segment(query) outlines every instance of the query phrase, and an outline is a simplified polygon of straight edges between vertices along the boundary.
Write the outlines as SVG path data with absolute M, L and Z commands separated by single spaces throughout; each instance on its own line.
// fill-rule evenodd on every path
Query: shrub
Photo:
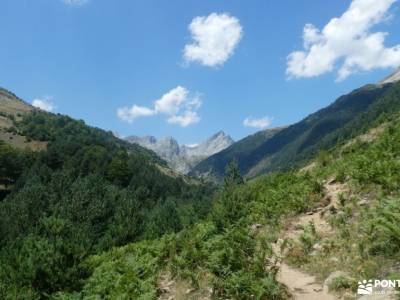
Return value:
M 329 291 L 340 292 L 342 292 L 347 289 L 350 289 L 352 285 L 349 279 L 343 276 L 339 276 L 334 278 L 333 278 L 328 287 Z

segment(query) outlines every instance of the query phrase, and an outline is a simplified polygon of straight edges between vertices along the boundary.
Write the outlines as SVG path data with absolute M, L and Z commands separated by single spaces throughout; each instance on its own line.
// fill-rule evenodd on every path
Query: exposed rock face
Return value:
M 400 81 L 400 66 L 394 73 L 390 75 L 380 82 L 380 84 L 384 84 L 397 82 Z
M 171 137 L 167 137 L 159 140 L 152 136 L 143 136 L 145 137 L 131 136 L 127 137 L 126 140 L 132 143 L 136 143 L 155 152 L 169 163 L 170 167 L 181 173 L 186 174 L 198 163 L 202 160 L 225 149 L 234 143 L 233 139 L 228 135 L 221 131 L 199 144 L 190 146 L 186 145 L 179 145 L 176 140 Z
M 213 154 L 217 153 L 225 149 L 230 146 L 234 142 L 230 136 L 225 134 L 224 132 L 220 131 L 208 139 L 199 144 L 195 146 L 187 146 L 185 145 L 181 147 L 181 151 L 187 156 L 192 157 L 196 156 L 199 157 L 209 156 Z

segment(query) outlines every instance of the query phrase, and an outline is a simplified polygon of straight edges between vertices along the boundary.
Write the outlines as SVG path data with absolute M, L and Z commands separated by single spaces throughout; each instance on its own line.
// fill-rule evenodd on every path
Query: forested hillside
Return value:
M 329 152 L 322 152 L 314 162 L 304 170 L 268 175 L 247 183 L 243 181 L 235 164 L 231 164 L 227 171 L 223 189 L 215 199 L 209 217 L 176 234 L 168 234 L 159 239 L 136 243 L 88 258 L 82 266 L 89 276 L 84 282 L 82 290 L 57 294 L 56 299 L 265 299 L 287 299 L 293 291 L 284 286 L 277 275 L 282 265 L 302 269 L 313 274 L 322 281 L 332 273 L 336 274 L 327 283 L 327 289 L 338 297 L 345 294 L 348 299 L 354 299 L 358 281 L 362 278 L 397 278 L 396 263 L 400 257 L 400 246 L 398 233 L 400 185 L 400 127 L 398 114 L 383 116 L 370 125 L 375 129 L 344 145 L 336 147 Z M 295 219 L 311 221 L 296 225 Z M 320 222 L 327 226 L 322 232 Z M 342 187 L 333 193 L 334 187 Z M 322 288 L 312 292 L 321 293 Z M 290 230 L 292 222 L 296 227 Z
M 208 211 L 213 188 L 175 175 L 166 168 L 166 164 L 152 152 L 118 139 L 110 132 L 87 126 L 83 121 L 77 121 L 66 116 L 50 114 L 34 109 L 14 119 L 11 111 L 4 114 L 13 123 L 2 130 L 27 139 L 45 142 L 46 148 L 41 151 L 17 148 L 4 141 L 0 141 L 0 299 L 44 299 L 58 291 L 79 290 L 82 286 L 82 280 L 89 274 L 81 264 L 91 255 L 138 240 L 159 238 L 164 234 L 178 231 L 205 217 Z
M 206 177 L 210 175 L 220 177 L 225 174 L 224 173 L 225 168 L 231 161 L 235 160 L 241 162 L 245 160 L 252 152 L 286 127 L 279 128 L 267 129 L 248 136 L 236 142 L 229 147 L 213 155 L 199 163 L 194 169 L 191 175 L 198 176 L 202 176 Z M 214 170 L 220 170 L 217 175 Z M 203 172 L 202 169 L 206 170 L 208 168 L 208 172 Z
M 0 208 L 0 299 L 270 299 L 287 299 L 299 290 L 282 277 L 282 268 L 298 272 L 307 272 L 317 279 L 310 293 L 320 293 L 319 283 L 327 279 L 324 291 L 338 295 L 354 295 L 358 280 L 365 278 L 391 278 L 397 274 L 396 263 L 400 257 L 399 235 L 397 230 L 400 190 L 400 127 L 399 123 L 400 85 L 385 85 L 376 101 L 370 89 L 363 89 L 339 101 L 330 108 L 308 117 L 308 122 L 317 124 L 334 111 L 343 120 L 366 105 L 359 97 L 367 95 L 371 104 L 339 130 L 325 135 L 306 149 L 317 158 L 304 168 L 265 175 L 248 182 L 242 177 L 238 163 L 232 160 L 226 168 L 223 182 L 219 188 L 174 174 L 166 167 L 166 163 L 150 151 L 118 139 L 112 133 L 88 126 L 82 121 L 37 110 L 28 111 L 15 118 L 6 115 L 12 122 L 2 131 L 46 144 L 43 150 L 16 147 L 11 143 L 0 142 L 1 197 Z M 285 132 L 286 128 L 250 137 L 243 145 L 250 145 L 253 140 L 271 140 Z
M 248 177 L 252 177 L 269 172 L 286 170 L 303 165 L 317 154 L 320 150 L 326 150 L 335 145 L 359 134 L 364 130 L 379 116 L 386 113 L 399 110 L 398 98 L 400 93 L 400 83 L 391 83 L 384 85 L 368 85 L 341 97 L 329 106 L 311 115 L 299 122 L 283 129 L 271 136 L 267 136 L 261 144 L 257 142 L 259 136 L 249 137 L 232 145 L 220 153 L 216 154 L 201 162 L 192 171 L 193 175 L 207 174 L 219 178 L 223 177 L 225 165 L 231 157 L 235 157 L 238 161 L 241 172 Z M 242 148 L 242 144 L 247 145 Z

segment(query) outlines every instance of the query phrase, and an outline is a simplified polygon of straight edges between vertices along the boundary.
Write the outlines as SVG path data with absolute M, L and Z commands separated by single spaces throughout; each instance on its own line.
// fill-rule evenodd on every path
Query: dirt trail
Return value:
M 310 212 L 302 215 L 295 219 L 291 223 L 282 235 L 282 239 L 272 246 L 276 254 L 281 257 L 285 254 L 281 252 L 280 243 L 285 239 L 289 238 L 295 240 L 299 237 L 302 232 L 301 228 L 308 225 L 310 222 L 314 223 L 315 228 L 320 236 L 325 236 L 331 233 L 332 229 L 323 216 L 331 209 L 338 209 L 339 203 L 339 199 L 338 195 L 345 190 L 344 186 L 333 181 L 331 181 L 325 185 L 326 195 L 317 208 Z M 329 294 L 327 288 L 317 281 L 315 277 L 294 268 L 281 261 L 279 266 L 280 268 L 276 279 L 287 287 L 294 300 L 335 300 L 340 299 L 333 295 Z M 158 286 L 161 293 L 158 300 L 181 300 L 179 299 L 207 300 L 211 299 L 211 289 L 203 289 L 203 291 L 197 291 L 193 289 L 186 283 L 173 280 L 169 274 L 162 274 L 159 279 Z
M 337 298 L 327 292 L 320 283 L 317 283 L 314 277 L 293 268 L 282 262 L 278 275 L 277 280 L 281 283 L 285 285 L 295 300 L 335 300 L 339 298 Z
M 283 233 L 283 240 L 288 238 L 296 240 L 302 232 L 301 228 L 308 225 L 311 221 L 313 223 L 318 234 L 322 236 L 329 234 L 332 230 L 330 226 L 324 218 L 323 214 L 332 209 L 337 209 L 339 204 L 339 194 L 345 190 L 344 186 L 333 181 L 325 185 L 326 195 L 322 201 L 320 206 L 311 212 L 300 216 L 290 224 L 289 228 Z M 281 262 L 277 278 L 278 281 L 286 286 L 294 299 L 297 300 L 333 300 L 340 299 L 333 295 L 329 294 L 327 288 L 320 283 L 318 283 L 314 277 L 290 266 L 283 262 Z M 280 243 L 274 244 L 274 250 L 281 258 L 284 254 L 281 251 Z

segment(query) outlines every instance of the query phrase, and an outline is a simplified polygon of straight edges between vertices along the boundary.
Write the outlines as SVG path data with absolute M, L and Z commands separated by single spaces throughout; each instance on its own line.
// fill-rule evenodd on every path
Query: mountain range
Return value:
M 233 160 L 237 160 L 241 171 L 244 175 L 250 178 L 269 172 L 280 171 L 303 165 L 312 158 L 322 149 L 329 149 L 340 141 L 344 141 L 360 133 L 373 123 L 378 116 L 391 110 L 398 109 L 399 105 L 392 95 L 399 93 L 400 69 L 377 84 L 370 84 L 355 90 L 348 94 L 340 97 L 330 105 L 310 115 L 301 121 L 287 127 L 264 130 L 239 141 L 222 151 L 213 155 L 202 161 L 191 170 L 190 175 L 197 176 L 220 178 L 224 175 L 226 165 Z
M 201 143 L 194 145 L 179 145 L 175 139 L 171 137 L 166 137 L 158 140 L 153 136 L 143 136 L 145 137 L 131 136 L 125 138 L 128 142 L 137 144 L 153 151 L 168 162 L 169 166 L 176 171 L 181 173 L 186 174 L 197 164 L 208 157 L 225 149 L 234 143 L 233 139 L 228 135 L 222 131 L 220 131 L 215 134 Z
M 400 69 L 399 69 L 378 83 L 366 85 L 338 98 L 330 105 L 310 115 L 293 125 L 263 130 L 234 142 L 230 136 L 221 131 L 217 133 L 202 143 L 193 146 L 181 145 L 172 137 L 168 137 L 158 140 L 152 136 L 130 136 L 125 139 L 130 142 L 138 144 L 153 151 L 168 162 L 169 166 L 178 172 L 196 177 L 205 177 L 219 180 L 224 174 L 226 166 L 232 161 L 236 160 L 242 173 L 249 179 L 265 173 L 285 170 L 303 165 L 311 159 L 322 149 L 327 150 L 341 141 L 345 141 L 365 130 L 367 120 L 371 121 L 390 107 L 394 107 L 397 103 L 387 104 L 387 96 L 395 92 L 394 87 L 400 79 Z

